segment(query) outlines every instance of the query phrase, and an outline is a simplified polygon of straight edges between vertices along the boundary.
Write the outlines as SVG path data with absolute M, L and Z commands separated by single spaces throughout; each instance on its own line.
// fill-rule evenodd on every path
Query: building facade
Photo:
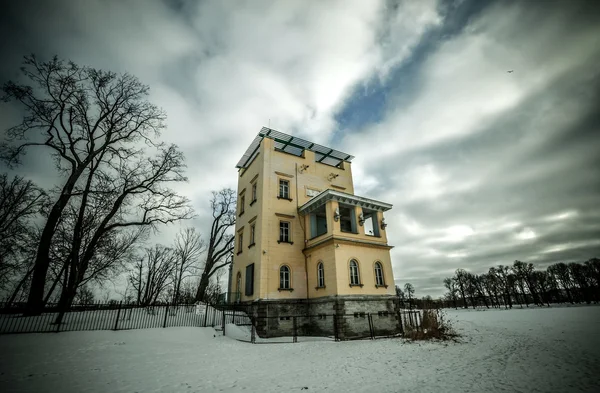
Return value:
M 354 310 L 370 312 L 393 311 L 395 288 L 385 221 L 383 213 L 392 208 L 390 204 L 354 195 L 351 161 L 351 155 L 263 127 L 238 164 L 238 206 L 235 236 L 235 246 L 230 285 L 230 302 L 255 304 L 257 314 L 282 315 L 286 313 L 326 314 L 334 312 L 343 313 Z

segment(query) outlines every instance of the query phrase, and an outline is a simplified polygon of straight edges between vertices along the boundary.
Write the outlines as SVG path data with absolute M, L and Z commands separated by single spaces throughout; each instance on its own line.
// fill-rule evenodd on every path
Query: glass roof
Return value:
M 315 152 L 315 157 L 316 161 L 329 165 L 339 167 L 342 162 L 346 161 L 350 162 L 354 157 L 351 155 L 296 137 L 265 127 L 263 127 L 248 148 L 236 166 L 236 168 L 247 168 L 257 155 L 259 150 L 260 144 L 264 137 L 274 140 L 275 149 L 298 156 L 302 155 L 303 150 L 309 150 Z

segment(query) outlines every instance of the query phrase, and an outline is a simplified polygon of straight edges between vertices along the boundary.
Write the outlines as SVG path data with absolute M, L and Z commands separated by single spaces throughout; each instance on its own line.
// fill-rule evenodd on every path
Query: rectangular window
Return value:
M 245 200 L 245 196 L 241 196 L 240 201 L 240 211 L 239 215 L 241 216 L 244 212 Z
M 286 199 L 290 199 L 289 196 L 289 181 L 280 179 L 279 182 L 279 198 Z
M 241 253 L 242 253 L 243 247 L 243 233 L 240 233 L 238 237 L 238 254 Z
M 245 294 L 247 296 L 251 296 L 253 295 L 254 273 L 254 262 L 246 267 L 246 271 Z
M 310 233 L 310 237 L 311 239 L 322 235 L 327 233 L 327 226 L 326 209 L 324 205 L 309 215 Z
M 252 224 L 250 227 L 250 245 L 256 244 L 255 243 L 255 224 Z
M 353 206 L 348 206 L 340 204 L 339 206 L 340 220 L 340 228 L 342 232 L 357 233 L 355 213 L 355 210 Z
M 252 185 L 251 192 L 251 196 L 252 198 L 251 203 L 255 202 L 257 199 L 257 183 L 253 183 Z
M 284 242 L 289 243 L 290 241 L 290 223 L 285 221 L 280 221 L 280 231 L 279 242 Z
M 364 229 L 365 235 L 370 236 L 374 236 L 379 237 L 380 235 L 378 222 L 377 217 L 377 212 L 363 208 L 362 211 L 363 212 L 359 220 L 359 224 L 363 225 Z

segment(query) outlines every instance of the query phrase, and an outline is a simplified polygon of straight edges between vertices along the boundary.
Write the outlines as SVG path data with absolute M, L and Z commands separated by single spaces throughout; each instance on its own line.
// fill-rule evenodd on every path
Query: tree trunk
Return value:
M 201 278 L 196 295 L 196 300 L 200 301 L 201 302 L 205 302 L 206 291 L 208 287 L 210 281 L 210 277 L 208 272 L 205 270 L 202 275 Z
M 63 211 L 69 200 L 74 187 L 77 180 L 83 171 L 86 165 L 80 165 L 71 175 L 64 186 L 61 195 L 52 208 L 49 214 L 40 238 L 35 260 L 32 279 L 25 312 L 24 315 L 29 316 L 41 315 L 44 305 L 44 297 L 45 285 L 50 261 L 49 257 L 52 240 Z
M 24 284 L 25 284 L 33 272 L 33 268 L 31 268 L 20 281 L 10 297 L 8 301 L 9 305 L 13 303 Z

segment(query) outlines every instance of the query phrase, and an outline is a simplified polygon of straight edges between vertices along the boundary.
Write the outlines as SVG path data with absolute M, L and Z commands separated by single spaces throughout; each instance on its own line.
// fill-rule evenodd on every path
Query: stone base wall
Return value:
M 260 300 L 246 304 L 248 314 L 253 318 L 259 336 L 265 338 L 270 337 L 293 336 L 294 332 L 299 336 L 312 336 L 337 337 L 341 339 L 368 337 L 372 330 L 376 336 L 389 336 L 398 334 L 402 332 L 402 327 L 398 312 L 400 307 L 396 296 L 337 296 L 316 299 L 286 300 Z

